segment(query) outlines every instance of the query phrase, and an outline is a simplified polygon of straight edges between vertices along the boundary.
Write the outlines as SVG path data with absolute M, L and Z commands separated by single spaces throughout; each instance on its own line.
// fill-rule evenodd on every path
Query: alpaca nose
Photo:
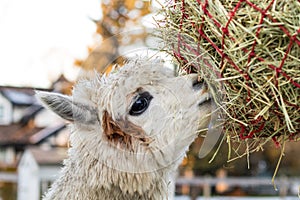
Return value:
M 205 82 L 204 79 L 202 79 L 197 76 L 198 77 L 195 77 L 192 83 L 192 86 L 194 90 L 199 90 L 203 88 L 203 87 L 207 87 Z

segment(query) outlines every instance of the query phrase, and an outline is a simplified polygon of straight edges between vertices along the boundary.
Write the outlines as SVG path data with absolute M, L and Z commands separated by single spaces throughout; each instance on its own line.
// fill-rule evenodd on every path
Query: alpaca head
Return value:
M 208 126 L 211 110 L 208 90 L 205 84 L 197 81 L 197 75 L 175 76 L 173 71 L 164 67 L 158 62 L 146 60 L 129 61 L 125 66 L 107 76 L 97 76 L 90 80 L 81 80 L 75 86 L 71 97 L 45 92 L 36 92 L 39 99 L 50 109 L 63 118 L 72 122 L 71 144 L 73 149 L 78 149 L 78 153 L 92 156 L 101 164 L 119 171 L 136 173 L 154 171 L 179 164 L 189 146 L 197 135 L 197 130 Z

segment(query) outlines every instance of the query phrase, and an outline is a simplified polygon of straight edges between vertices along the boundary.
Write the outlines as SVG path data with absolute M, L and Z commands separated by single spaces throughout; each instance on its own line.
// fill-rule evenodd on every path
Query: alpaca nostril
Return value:
M 197 79 L 194 80 L 192 84 L 192 86 L 194 90 L 198 90 L 202 88 L 204 84 L 204 80 L 202 79 L 197 78 Z

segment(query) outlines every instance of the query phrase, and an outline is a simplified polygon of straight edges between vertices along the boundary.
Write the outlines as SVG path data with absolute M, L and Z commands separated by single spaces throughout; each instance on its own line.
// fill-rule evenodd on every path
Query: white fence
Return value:
M 210 198 L 212 194 L 212 187 L 220 183 L 229 187 L 237 186 L 243 188 L 250 187 L 255 188 L 258 190 L 264 186 L 269 188 L 275 192 L 273 193 L 278 193 L 278 198 L 291 199 L 296 199 L 300 200 L 299 196 L 298 198 L 300 187 L 300 178 L 292 178 L 282 177 L 275 179 L 275 184 L 272 183 L 272 179 L 269 177 L 228 177 L 224 178 L 206 177 L 201 177 L 187 178 L 181 177 L 176 180 L 176 185 L 179 186 L 199 187 L 199 189 L 203 190 L 203 197 L 201 198 L 208 199 L 219 199 L 217 198 Z M 292 194 L 294 197 L 287 198 L 287 194 Z M 199 198 L 193 197 L 193 199 L 201 199 Z M 232 197 L 228 199 L 237 199 Z M 239 198 L 242 199 L 250 199 L 248 198 Z M 225 197 L 220 198 L 225 200 Z M 271 199 L 275 199 L 273 196 Z M 263 197 L 258 199 L 264 199 Z M 267 195 L 269 194 L 264 194 Z
M 223 197 L 222 198 L 216 197 L 211 197 L 212 187 L 220 183 L 225 184 L 230 187 L 236 186 L 245 187 L 256 187 L 258 188 L 262 186 L 268 186 L 273 187 L 272 183 L 271 178 L 267 177 L 230 177 L 226 178 L 204 177 L 199 177 L 189 178 L 179 177 L 175 185 L 180 186 L 199 187 L 199 189 L 203 190 L 203 197 L 192 198 L 197 200 L 204 199 L 209 199 L 213 200 L 224 199 L 240 199 L 249 200 L 254 198 L 249 197 L 245 198 L 237 197 L 229 197 L 231 198 Z M 268 199 L 281 199 L 284 197 L 285 200 L 293 199 L 300 199 L 298 196 L 300 188 L 300 178 L 294 178 L 280 177 L 275 180 L 275 185 L 278 189 L 278 193 L 279 193 L 278 197 L 272 197 Z M 4 172 L 0 172 L 0 181 L 18 183 L 18 177 L 17 173 Z M 54 180 L 51 178 L 47 179 L 47 175 L 40 178 L 41 182 L 41 188 L 44 182 L 50 182 Z M 175 200 L 190 200 L 191 197 L 176 197 Z M 294 197 L 286 197 L 288 191 L 293 193 Z M 269 198 L 263 198 L 257 199 L 267 199 Z
M 18 179 L 18 177 L 17 173 L 11 172 L 0 172 L 0 181 L 5 182 L 10 182 L 17 183 Z
M 261 196 L 257 197 L 197 197 L 196 200 L 299 200 L 300 198 L 295 196 L 296 197 L 266 197 Z M 191 198 L 187 196 L 176 196 L 174 200 L 191 200 Z

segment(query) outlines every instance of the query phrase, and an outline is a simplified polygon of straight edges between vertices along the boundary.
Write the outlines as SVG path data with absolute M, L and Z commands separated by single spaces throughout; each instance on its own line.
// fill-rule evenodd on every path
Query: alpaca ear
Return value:
M 97 113 L 96 108 L 86 105 L 82 103 L 76 102 L 72 99 L 72 97 L 56 93 L 37 91 L 36 92 L 36 97 L 41 101 L 43 105 L 51 110 L 62 118 L 72 122 L 77 122 L 85 124 L 94 124 L 97 120 Z

